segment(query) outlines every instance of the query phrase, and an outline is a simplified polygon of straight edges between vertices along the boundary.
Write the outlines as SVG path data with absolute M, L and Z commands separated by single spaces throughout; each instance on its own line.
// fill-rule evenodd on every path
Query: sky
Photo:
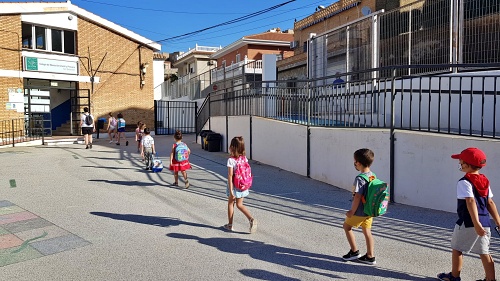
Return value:
M 293 29 L 294 20 L 300 20 L 312 14 L 319 5 L 328 6 L 336 0 L 325 1 L 321 0 L 253 0 L 249 1 L 235 0 L 191 0 L 185 1 L 167 0 L 71 0 L 71 3 L 117 24 L 153 41 L 158 41 L 162 46 L 162 52 L 169 53 L 179 51 L 185 52 L 197 46 L 225 47 L 247 35 L 257 34 L 278 27 L 282 30 Z M 45 1 L 39 1 L 18 0 L 8 2 L 66 2 L 57 0 Z M 194 33 L 189 36 L 180 36 L 189 33 Z M 198 33 L 192 32 L 208 29 Z

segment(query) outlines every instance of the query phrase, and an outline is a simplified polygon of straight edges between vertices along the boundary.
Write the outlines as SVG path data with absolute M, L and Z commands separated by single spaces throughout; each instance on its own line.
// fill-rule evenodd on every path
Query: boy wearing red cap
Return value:
M 462 269 L 463 259 L 463 252 L 467 253 L 471 251 L 480 255 L 483 265 L 485 273 L 485 278 L 478 281 L 488 281 L 495 280 L 495 275 L 494 262 L 489 252 L 489 248 L 491 235 L 490 228 L 490 214 L 497 225 L 500 225 L 500 218 L 495 204 L 492 199 L 493 195 L 491 191 L 489 181 L 485 175 L 479 173 L 480 169 L 486 165 L 486 155 L 479 148 L 467 148 L 459 154 L 455 154 L 450 157 L 459 160 L 459 169 L 466 174 L 457 182 L 457 211 L 459 218 L 456 223 L 453 233 L 451 242 L 452 252 L 452 271 L 448 273 L 441 273 L 437 275 L 439 280 L 452 281 L 461 281 L 460 274 Z

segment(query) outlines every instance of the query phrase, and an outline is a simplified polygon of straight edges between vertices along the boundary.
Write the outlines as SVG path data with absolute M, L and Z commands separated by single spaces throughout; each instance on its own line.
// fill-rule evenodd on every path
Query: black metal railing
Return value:
M 42 139 L 42 144 L 44 144 L 43 123 L 43 118 L 39 116 L 35 117 L 25 117 L 17 118 L 6 120 L 0 120 L 0 146 L 12 145 L 14 147 L 16 144 L 31 141 L 38 140 Z
M 250 83 L 240 86 L 240 90 L 233 91 L 226 89 L 211 93 L 198 112 L 198 132 L 211 116 L 226 116 L 249 115 L 265 117 L 308 126 L 387 128 L 495 138 L 499 137 L 500 108 L 496 105 L 500 88 L 500 72 L 490 70 L 500 68 L 500 64 L 455 65 L 422 65 L 402 66 L 367 70 L 363 72 L 341 74 L 349 81 L 341 82 L 332 82 L 335 77 L 327 77 L 311 80 L 293 80 L 295 87 L 289 87 L 291 81 L 268 81 L 258 88 Z M 489 72 L 433 74 L 416 74 L 396 77 L 402 68 L 431 69 L 475 68 L 489 69 Z M 379 77 L 378 73 L 389 71 L 394 74 L 392 78 Z M 353 77 L 368 77 L 374 78 L 354 80 Z

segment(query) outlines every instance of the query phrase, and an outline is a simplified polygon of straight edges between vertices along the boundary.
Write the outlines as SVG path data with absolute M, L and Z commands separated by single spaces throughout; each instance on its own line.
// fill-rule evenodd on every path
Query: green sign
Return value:
M 28 57 L 26 57 L 26 70 L 35 71 L 39 70 L 38 69 L 38 58 Z

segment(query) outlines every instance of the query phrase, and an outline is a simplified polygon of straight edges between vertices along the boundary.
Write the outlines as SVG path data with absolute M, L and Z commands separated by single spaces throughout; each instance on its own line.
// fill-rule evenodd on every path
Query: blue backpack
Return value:
M 189 153 L 188 148 L 186 144 L 182 142 L 181 142 L 176 145 L 175 150 L 174 156 L 176 161 L 181 162 L 189 159 Z

